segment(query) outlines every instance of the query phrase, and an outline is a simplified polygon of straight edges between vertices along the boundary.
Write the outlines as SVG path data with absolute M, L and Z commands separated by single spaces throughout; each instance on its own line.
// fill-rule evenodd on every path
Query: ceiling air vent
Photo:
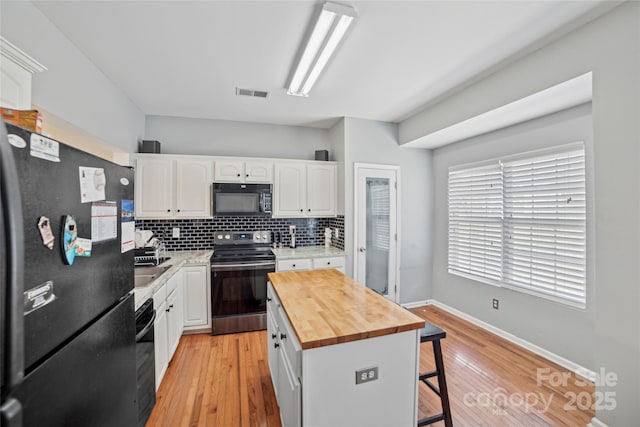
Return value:
M 261 98 L 267 98 L 268 94 L 268 92 L 264 91 L 255 90 L 239 88 L 236 88 L 236 95 L 239 96 L 247 96 Z

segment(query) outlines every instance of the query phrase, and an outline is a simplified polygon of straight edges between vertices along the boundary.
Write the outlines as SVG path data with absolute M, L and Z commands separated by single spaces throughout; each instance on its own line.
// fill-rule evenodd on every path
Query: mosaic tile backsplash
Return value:
M 136 229 L 153 230 L 154 236 L 164 241 L 167 251 L 196 250 L 205 250 L 213 248 L 213 232 L 218 231 L 244 231 L 265 230 L 280 232 L 283 240 L 283 246 L 290 246 L 289 225 L 296 225 L 296 246 L 312 246 L 324 244 L 324 231 L 326 227 L 339 230 L 339 237 L 332 236 L 332 246 L 344 249 L 344 215 L 333 218 L 279 218 L 239 217 L 219 217 L 204 219 L 147 220 L 135 220 Z M 171 237 L 174 226 L 180 228 L 180 238 Z

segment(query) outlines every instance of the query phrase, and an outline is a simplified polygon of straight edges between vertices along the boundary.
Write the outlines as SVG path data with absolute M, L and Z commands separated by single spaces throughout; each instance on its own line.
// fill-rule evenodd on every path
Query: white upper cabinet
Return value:
M 174 218 L 173 208 L 174 186 L 175 182 L 174 175 L 174 160 L 162 158 L 155 158 L 151 159 L 138 159 L 136 163 L 135 202 L 136 218 Z
M 312 162 L 284 162 L 275 164 L 275 176 L 273 193 L 273 217 L 318 217 L 335 216 L 337 212 L 337 167 L 336 163 Z
M 207 160 L 176 160 L 176 209 L 175 216 L 186 218 L 207 217 L 211 217 L 211 196 L 212 174 L 212 162 Z
M 212 182 L 267 183 L 273 183 L 272 203 L 273 207 L 273 217 L 331 217 L 337 214 L 337 166 L 336 162 L 282 160 L 274 159 L 265 160 L 250 158 L 221 158 L 210 156 L 202 156 L 142 154 L 136 156 L 135 206 L 137 219 L 212 218 Z
M 278 164 L 275 165 L 275 176 L 273 192 L 273 217 L 302 217 L 307 216 L 305 209 L 306 207 L 306 165 L 298 163 L 288 163 Z
M 31 109 L 31 96 L 32 74 L 36 72 L 44 72 L 47 68 L 41 64 L 4 38 L 0 36 L 0 89 L 0 105 L 6 108 L 22 110 L 27 110 Z
M 209 160 L 182 158 L 175 158 L 164 156 L 154 156 L 152 157 L 138 158 L 136 164 L 135 206 L 137 218 L 161 219 L 174 218 L 196 218 L 211 217 L 211 190 L 213 162 Z
M 257 183 L 271 183 L 273 178 L 273 163 L 269 162 L 255 161 L 229 160 L 221 160 L 215 162 L 215 166 L 214 181 L 219 182 L 234 182 Z
M 309 164 L 307 167 L 307 178 L 306 182 L 307 192 L 307 209 L 310 216 L 335 216 L 337 211 L 337 190 L 336 186 L 337 176 L 337 166 L 332 164 L 331 165 L 319 164 Z

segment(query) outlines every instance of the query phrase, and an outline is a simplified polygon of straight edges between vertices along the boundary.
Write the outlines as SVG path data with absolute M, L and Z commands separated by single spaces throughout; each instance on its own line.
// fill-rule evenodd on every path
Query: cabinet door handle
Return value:
M 327 265 L 331 265 L 331 262 L 327 262 Z
M 169 308 L 164 310 L 167 312 L 170 312 L 170 309 Z
M 277 335 L 278 334 L 273 334 L 271 335 L 272 339 L 276 339 Z
M 311 209 L 309 207 L 308 212 L 311 212 Z
M 169 209 L 167 209 L 167 212 L 171 212 L 171 210 Z
M 173 308 L 174 306 L 172 303 L 169 307 L 169 308 Z
M 246 177 L 249 177 L 251 175 L 247 174 L 246 173 Z
M 181 212 L 180 208 L 179 210 L 178 208 L 177 212 Z
M 296 264 L 292 264 L 292 267 L 295 268 L 296 266 Z
M 242 175 L 239 173 L 238 172 L 237 177 L 240 177 Z
M 280 335 L 280 339 L 286 339 L 286 334 L 281 333 Z
M 300 212 L 303 212 L 305 210 L 301 209 L 300 208 Z
M 280 346 L 279 343 L 274 343 L 274 348 L 278 348 Z

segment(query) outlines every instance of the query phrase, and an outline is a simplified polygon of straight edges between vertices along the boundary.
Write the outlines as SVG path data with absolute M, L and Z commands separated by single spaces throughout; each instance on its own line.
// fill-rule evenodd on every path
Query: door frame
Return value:
M 359 235 L 358 228 L 359 215 L 358 198 L 359 182 L 358 178 L 360 169 L 369 169 L 390 170 L 395 172 L 396 176 L 396 226 L 395 230 L 396 236 L 395 279 L 396 277 L 394 302 L 399 303 L 399 298 L 401 286 L 400 267 L 401 229 L 400 221 L 401 213 L 401 198 L 400 194 L 401 186 L 401 171 L 399 165 L 380 164 L 354 162 L 354 174 L 353 201 L 354 205 L 353 228 L 353 246 L 352 250 L 353 266 L 353 277 L 357 276 L 358 266 L 358 241 Z

